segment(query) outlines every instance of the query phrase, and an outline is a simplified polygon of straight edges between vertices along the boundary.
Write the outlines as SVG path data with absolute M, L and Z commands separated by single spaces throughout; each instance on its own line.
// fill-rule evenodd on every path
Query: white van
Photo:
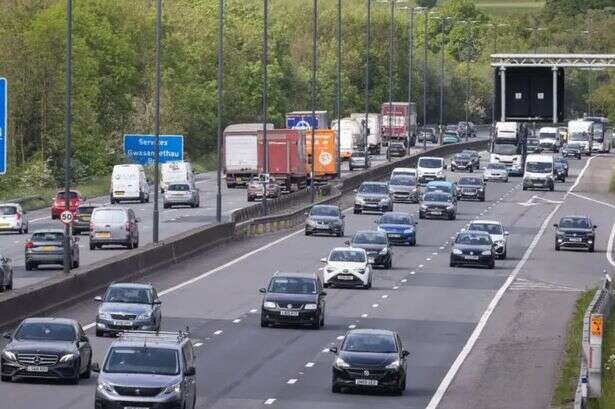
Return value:
M 186 161 L 172 161 L 161 164 L 161 181 L 160 185 L 161 191 L 163 194 L 170 184 L 187 184 L 194 188 L 194 174 L 192 168 L 191 163 Z
M 523 180 L 523 190 L 540 188 L 554 191 L 555 182 L 554 175 L 554 161 L 552 155 L 536 154 L 527 155 Z
M 417 164 L 417 178 L 419 184 L 425 184 L 430 181 L 445 181 L 446 177 L 444 173 L 444 169 L 447 169 L 443 158 L 435 157 L 420 157 Z
M 137 200 L 142 203 L 150 201 L 150 193 L 148 181 L 142 165 L 134 164 L 115 165 L 111 177 L 110 202 L 113 204 L 129 200 Z
M 558 128 L 554 127 L 542 127 L 539 131 L 539 138 L 540 146 L 544 149 L 548 149 L 554 152 L 558 152 L 561 145 Z

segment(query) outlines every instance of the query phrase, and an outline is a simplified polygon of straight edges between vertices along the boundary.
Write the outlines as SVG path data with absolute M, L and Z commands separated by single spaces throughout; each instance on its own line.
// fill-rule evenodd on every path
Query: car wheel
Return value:
M 321 327 L 321 322 L 320 315 L 317 320 L 312 324 L 312 328 L 316 330 L 319 330 Z
M 4 382 L 10 382 L 12 381 L 12 377 L 10 376 L 6 376 L 2 375 L 1 377 L 1 381 Z
M 324 310 L 321 315 L 320 322 L 320 326 L 323 327 L 325 326 L 325 317 Z
M 69 379 L 69 383 L 73 385 L 78 385 L 80 380 L 80 376 L 81 376 L 79 368 L 80 368 L 80 362 L 78 361 L 76 362 L 77 370 L 76 369 L 75 374 L 73 377 Z
M 455 173 L 453 172 L 455 172 L 455 168 L 453 167 L 451 167 L 451 172 Z
M 473 173 L 474 172 L 474 168 L 472 166 L 469 171 L 471 173 Z
M 164 209 L 169 209 L 170 207 L 170 205 L 166 203 L 164 203 L 163 206 Z
M 554 184 L 553 182 L 550 186 L 550 191 L 554 191 Z
M 344 236 L 344 232 L 342 231 L 339 232 L 335 235 L 338 237 L 342 237 Z
M 90 250 L 95 250 L 96 246 L 96 245 L 90 242 L 89 246 Z
M 331 388 L 331 392 L 334 393 L 340 393 L 341 391 L 341 387 L 335 383 L 332 383 Z
M 353 212 L 355 214 L 361 214 L 361 210 L 359 209 L 354 209 Z
M 12 290 L 13 288 L 13 279 L 11 275 L 11 279 L 7 287 L 8 290 Z
M 419 219 L 424 219 L 425 217 L 424 213 L 420 212 L 419 213 Z
M 104 337 L 104 331 L 102 330 L 96 329 L 95 332 L 96 337 Z
M 72 268 L 75 269 L 79 267 L 79 262 L 78 260 L 74 260 L 72 263 Z
M 452 214 L 449 218 L 451 220 L 456 220 L 456 214 Z
M 91 357 L 90 359 L 87 366 L 85 371 L 81 376 L 82 379 L 89 379 L 91 376 Z
M 329 283 L 323 283 L 323 287 L 325 288 L 329 288 L 330 284 L 329 286 Z
M 410 246 L 414 246 L 412 247 L 416 246 L 416 238 L 413 238 L 410 242 Z
M 306 234 L 304 235 L 309 236 L 313 233 L 309 232 L 306 228 L 305 233 Z
M 480 199 L 481 202 L 484 202 L 485 201 L 485 197 L 483 196 L 481 196 Z
M 263 317 L 261 317 L 260 324 L 260 326 L 264 328 L 269 327 L 269 322 Z
M 527 191 L 527 186 L 523 186 L 523 191 Z
M 127 242 L 126 247 L 129 249 L 133 249 L 134 247 L 134 243 L 131 239 Z
M 492 259 L 489 264 L 488 267 L 490 269 L 494 269 L 495 265 L 495 259 Z
M 33 266 L 31 262 L 27 262 L 26 261 L 25 266 L 26 271 L 31 271 L 33 268 Z
M 595 251 L 595 247 L 593 243 L 589 248 L 589 250 L 588 248 L 589 252 L 593 252 Z

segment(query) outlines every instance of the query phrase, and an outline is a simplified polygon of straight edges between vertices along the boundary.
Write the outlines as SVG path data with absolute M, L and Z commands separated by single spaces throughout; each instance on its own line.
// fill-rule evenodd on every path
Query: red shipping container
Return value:
M 260 173 L 268 172 L 271 176 L 275 177 L 277 181 L 282 187 L 288 191 L 305 188 L 308 175 L 306 169 L 307 156 L 305 150 L 305 135 L 302 130 L 288 129 L 275 129 L 267 132 L 268 148 L 268 169 L 265 169 L 264 148 L 264 140 L 262 131 L 258 131 L 258 168 Z

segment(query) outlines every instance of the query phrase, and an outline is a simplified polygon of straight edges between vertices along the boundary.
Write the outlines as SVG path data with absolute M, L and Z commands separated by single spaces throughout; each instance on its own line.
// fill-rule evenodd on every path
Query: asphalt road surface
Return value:
M 557 184 L 555 192 L 521 191 L 520 178 L 511 178 L 510 183 L 488 183 L 486 202 L 460 202 L 457 220 L 419 220 L 417 247 L 395 247 L 393 270 L 376 270 L 372 290 L 328 289 L 325 327 L 319 331 L 297 328 L 261 328 L 258 321 L 261 296 L 258 291 L 275 271 L 318 271 L 320 258 L 326 256 L 332 247 L 342 245 L 347 238 L 305 237 L 302 230 L 262 236 L 211 251 L 147 277 L 162 293 L 163 328 L 170 330 L 190 327 L 197 351 L 198 407 L 219 409 L 275 407 L 282 408 L 423 408 L 427 406 L 497 292 L 515 270 L 554 208 L 548 201 L 561 201 L 584 165 L 584 161 L 572 161 L 569 182 Z M 326 351 L 352 326 L 396 329 L 410 352 L 407 389 L 403 396 L 357 393 L 331 394 L 330 389 L 332 355 Z M 495 270 L 473 268 L 449 268 L 450 243 L 455 234 L 476 218 L 499 219 L 510 232 L 507 260 L 497 261 Z M 50 408 L 55 409 L 92 408 L 96 377 L 75 386 L 43 382 L 0 383 L 0 394 L 12 409 Z M 54 315 L 76 318 L 88 328 L 98 362 L 113 339 L 93 337 L 92 323 L 96 313 L 96 303 L 85 301 Z M 562 253 L 562 260 L 549 267 L 549 274 L 576 271 L 582 258 L 598 268 L 604 257 L 605 236 L 600 235 L 597 254 Z M 357 230 L 373 228 L 376 215 L 357 215 L 347 212 L 346 231 L 348 236 Z M 577 212 L 589 213 L 606 231 L 612 221 L 598 204 L 588 201 Z M 523 267 L 546 269 L 542 254 L 532 254 Z M 417 205 L 395 204 L 395 209 L 417 214 Z M 587 281 L 595 281 L 596 275 L 587 274 Z M 565 285 L 575 288 L 581 283 L 570 282 Z M 463 174 L 448 174 L 453 181 Z M 544 237 L 552 245 L 548 232 Z

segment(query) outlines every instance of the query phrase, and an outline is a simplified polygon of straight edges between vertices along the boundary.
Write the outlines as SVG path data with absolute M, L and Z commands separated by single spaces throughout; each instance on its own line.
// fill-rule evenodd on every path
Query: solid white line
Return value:
M 399 289 L 399 286 L 394 286 L 392 287 L 394 291 L 395 290 Z
M 599 204 L 615 209 L 615 205 L 614 205 L 610 203 L 591 198 L 580 194 L 570 192 L 572 193 L 569 193 L 573 196 L 583 199 Z
M 615 238 L 615 225 L 614 223 L 608 241 L 606 255 L 607 259 L 612 266 L 615 266 L 615 262 L 613 259 L 613 246 Z
M 29 222 L 37 222 L 43 220 L 50 219 L 50 216 L 45 216 L 47 217 L 43 217 L 32 219 L 30 219 Z
M 374 304 L 372 304 L 372 308 L 376 308 L 380 305 L 376 303 Z
M 460 368 L 472 350 L 493 312 L 502 298 L 504 294 L 525 264 L 544 233 L 550 221 L 559 209 L 568 195 L 576 188 L 592 160 L 595 156 L 588 159 L 585 165 L 579 174 L 575 182 L 569 189 L 565 195 L 562 203 L 558 204 L 554 208 L 544 221 L 530 245 L 525 252 L 523 256 L 500 289 L 497 292 L 484 312 L 466 343 L 441 382 L 426 408 L 427 409 L 436 409 Z

